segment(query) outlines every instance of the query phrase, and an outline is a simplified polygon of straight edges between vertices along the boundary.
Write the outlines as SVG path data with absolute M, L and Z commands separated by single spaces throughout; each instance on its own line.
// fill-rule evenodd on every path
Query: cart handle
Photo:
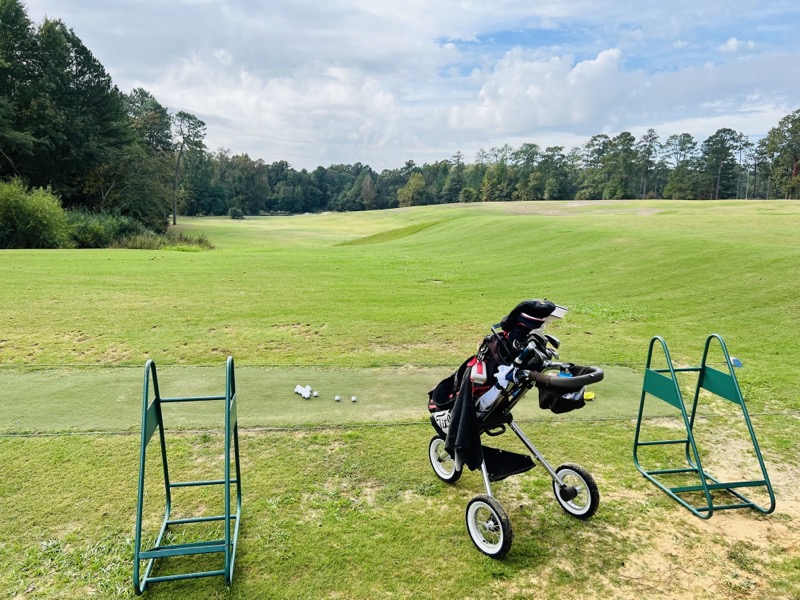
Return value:
M 604 377 L 604 373 L 601 368 L 594 366 L 584 367 L 591 370 L 587 373 L 570 377 L 559 377 L 558 375 L 532 371 L 526 372 L 527 377 L 532 380 L 538 385 L 544 387 L 549 387 L 554 389 L 573 390 L 577 390 L 584 386 L 596 383 L 602 381 Z

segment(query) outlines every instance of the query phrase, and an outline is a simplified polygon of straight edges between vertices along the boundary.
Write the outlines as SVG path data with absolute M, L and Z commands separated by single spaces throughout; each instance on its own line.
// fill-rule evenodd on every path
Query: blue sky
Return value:
M 800 1 L 701 0 L 646 3 L 636 0 L 506 1 L 456 0 L 423 1 L 310 0 L 26 0 L 29 16 L 37 24 L 46 16 L 65 21 L 101 61 L 123 92 L 142 86 L 172 110 L 188 110 L 208 123 L 207 144 L 211 149 L 222 147 L 268 161 L 287 160 L 297 169 L 360 161 L 377 169 L 400 167 L 408 158 L 420 163 L 446 159 L 460 150 L 470 161 L 480 148 L 533 142 L 544 146 L 582 146 L 593 134 L 629 131 L 637 137 L 653 127 L 665 141 L 669 135 L 687 132 L 700 142 L 723 126 L 757 139 L 800 105 Z

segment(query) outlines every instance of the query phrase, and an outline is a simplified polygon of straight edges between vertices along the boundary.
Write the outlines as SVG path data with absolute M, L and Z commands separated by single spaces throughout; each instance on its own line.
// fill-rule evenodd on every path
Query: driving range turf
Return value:
M 798 265 L 800 261 L 800 205 L 792 202 L 626 202 L 455 204 L 361 213 L 232 219 L 182 218 L 180 229 L 207 235 L 216 248 L 200 252 L 109 250 L 0 252 L 0 547 L 0 586 L 13 597 L 130 596 L 144 361 L 156 360 L 163 394 L 221 393 L 226 355 L 235 356 L 245 498 L 233 587 L 226 589 L 221 578 L 157 584 L 145 593 L 156 597 L 331 598 L 459 597 L 545 598 L 576 594 L 592 597 L 798 597 L 800 593 L 800 494 L 795 483 L 800 472 L 795 440 L 800 432 Z M 546 297 L 571 309 L 566 318 L 547 330 L 562 340 L 561 359 L 604 367 L 608 378 L 597 386 L 598 399 L 580 411 L 558 416 L 539 411 L 534 393 L 514 411 L 523 429 L 551 463 L 579 462 L 596 477 L 601 495 L 600 511 L 587 523 L 571 518 L 556 504 L 547 474 L 540 468 L 495 484 L 494 493 L 509 514 L 516 537 L 507 558 L 496 562 L 474 550 L 464 525 L 465 504 L 484 489 L 479 473 L 467 472 L 454 487 L 438 481 L 428 464 L 426 391 L 470 355 L 491 326 L 522 299 Z M 648 343 L 654 335 L 663 335 L 678 366 L 697 365 L 708 334 L 719 333 L 745 366 L 737 372 L 776 491 L 777 511 L 766 518 L 753 511 L 722 511 L 706 522 L 693 517 L 643 479 L 633 467 L 631 451 Z M 166 412 L 171 467 L 185 479 L 218 477 L 222 453 L 219 406 Z M 734 405 L 710 399 L 695 427 L 707 470 L 732 478 L 752 476 L 754 460 Z M 680 435 L 674 408 L 649 397 L 645 431 L 651 440 Z M 179 494 L 174 505 L 185 517 L 221 506 L 219 494 L 203 490 Z M 155 462 L 148 467 L 149 528 L 156 530 L 163 511 Z M 647 456 L 655 465 L 683 459 L 664 447 Z M 321 395 L 306 401 L 292 392 L 296 384 L 313 386 Z M 492 445 L 521 451 L 511 434 L 494 439 Z M 199 571 L 209 557 L 175 566 Z

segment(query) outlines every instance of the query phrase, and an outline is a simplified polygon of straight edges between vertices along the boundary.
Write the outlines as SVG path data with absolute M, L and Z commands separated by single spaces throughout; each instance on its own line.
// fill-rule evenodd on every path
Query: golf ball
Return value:
M 352 396 L 351 399 L 352 402 L 356 402 L 357 400 L 356 396 Z
M 314 397 L 318 397 L 319 394 L 318 391 L 314 391 L 313 394 Z
M 341 399 L 342 398 L 338 395 L 336 395 L 334 399 L 335 399 L 336 402 L 339 402 Z

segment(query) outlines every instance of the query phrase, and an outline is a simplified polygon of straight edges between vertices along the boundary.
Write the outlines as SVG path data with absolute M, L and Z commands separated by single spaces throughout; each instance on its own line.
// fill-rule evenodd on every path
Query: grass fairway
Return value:
M 699 362 L 705 337 L 714 331 L 724 336 L 732 352 L 744 360 L 753 395 L 759 402 L 798 408 L 799 305 L 795 278 L 800 260 L 800 204 L 789 202 L 596 202 L 592 203 L 522 203 L 424 207 L 406 210 L 251 219 L 183 219 L 183 228 L 208 235 L 218 248 L 209 252 L 141 251 L 4 251 L 0 258 L 0 364 L 7 366 L 142 365 L 148 357 L 160 364 L 214 365 L 232 353 L 240 365 L 346 367 L 421 366 L 452 367 L 470 353 L 489 326 L 522 298 L 548 297 L 572 309 L 557 331 L 571 361 L 640 367 L 650 338 L 658 333 L 667 339 L 675 359 L 691 365 Z
M 235 356 L 242 442 L 244 510 L 234 586 L 229 591 L 216 579 L 157 585 L 146 593 L 154 597 L 309 598 L 553 598 L 557 597 L 800 598 L 800 461 L 795 446 L 800 433 L 798 266 L 800 262 L 800 204 L 792 202 L 626 202 L 454 204 L 364 213 L 232 219 L 182 219 L 181 229 L 209 236 L 216 249 L 203 252 L 111 250 L 0 251 L 0 565 L 0 587 L 14 598 L 130 597 L 142 372 L 146 359 L 155 358 L 164 395 L 222 392 L 225 356 Z M 495 493 L 510 515 L 516 539 L 507 559 L 494 562 L 474 550 L 464 527 L 465 503 L 483 490 L 479 474 L 467 472 L 454 487 L 438 481 L 428 465 L 426 447 L 432 433 L 424 409 L 425 392 L 470 354 L 489 327 L 523 298 L 546 297 L 571 308 L 565 320 L 549 330 L 561 339 L 563 360 L 602 365 L 608 374 L 593 405 L 561 417 L 542 413 L 531 396 L 514 411 L 526 432 L 552 463 L 580 462 L 596 476 L 602 497 L 599 513 L 584 523 L 561 512 L 541 468 L 496 484 Z M 663 335 L 678 365 L 698 365 L 707 334 L 720 333 L 745 366 L 737 371 L 778 497 L 777 513 L 764 518 L 751 511 L 722 511 L 707 522 L 694 518 L 645 481 L 632 466 L 631 449 L 647 346 L 652 336 Z M 189 480 L 219 477 L 221 416 L 207 406 L 166 414 L 175 469 Z M 708 471 L 729 478 L 755 477 L 733 404 L 711 403 L 696 429 Z M 647 439 L 678 436 L 672 408 L 648 404 Z M 218 499 L 207 490 L 176 498 L 177 509 L 189 516 L 202 508 L 218 515 Z M 647 456 L 655 467 L 681 458 L 664 449 Z M 291 390 L 310 383 L 321 397 L 304 401 Z M 150 481 L 154 525 L 158 518 L 157 480 Z M 495 443 L 520 451 L 510 434 Z

